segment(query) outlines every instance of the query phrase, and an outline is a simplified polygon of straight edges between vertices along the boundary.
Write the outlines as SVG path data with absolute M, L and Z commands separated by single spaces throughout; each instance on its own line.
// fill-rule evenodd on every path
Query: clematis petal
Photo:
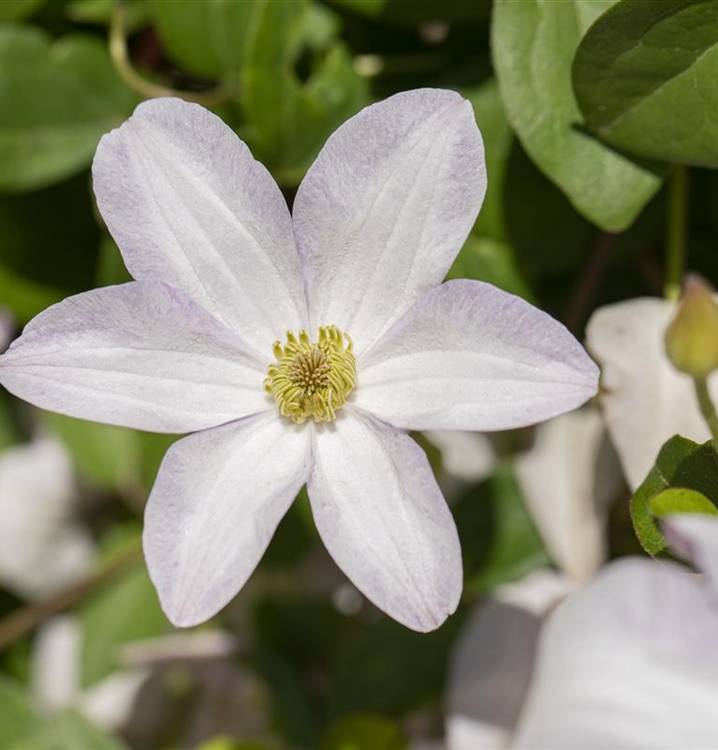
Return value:
M 457 280 L 443 284 L 422 297 L 358 363 L 359 381 L 355 397 L 357 406 L 398 427 L 412 429 L 498 430 L 528 425 L 578 407 L 597 391 L 598 369 L 572 335 L 561 324 L 523 300 L 482 282 Z
M 310 432 L 292 424 L 274 412 L 267 412 L 186 437 L 173 445 L 165 456 L 146 508 L 143 542 L 150 575 L 157 589 L 162 606 L 169 619 L 177 626 L 191 626 L 205 621 L 225 606 L 242 587 L 258 563 L 280 521 L 305 482 L 310 468 Z
M 469 233 L 482 202 L 486 187 L 483 146 L 471 105 L 454 92 L 429 88 L 401 93 L 361 111 L 332 135 L 300 186 L 294 205 L 294 220 L 297 239 L 305 267 L 313 325 L 333 323 L 351 334 L 359 354 L 425 291 L 441 282 Z
M 79 294 L 53 306 L 34 318 L 0 360 L 0 382 L 12 393 L 40 407 L 81 418 L 159 432 L 184 432 L 211 427 L 270 407 L 262 388 L 263 370 L 236 335 L 178 290 L 160 283 L 134 282 Z
M 690 377 L 675 370 L 665 356 L 664 333 L 675 312 L 675 305 L 667 300 L 642 298 L 603 307 L 594 313 L 587 326 L 587 346 L 602 367 L 601 405 L 609 432 L 616 448 L 629 484 L 634 490 L 644 481 L 664 443 L 676 433 L 701 443 L 710 438 L 710 434 L 699 412 Z M 718 378 L 712 376 L 708 382 L 714 397 L 718 397 Z
M 541 636 L 537 669 L 512 747 L 557 750 L 655 748 L 705 748 L 718 746 L 718 724 L 715 711 L 718 704 L 718 651 L 714 648 L 718 622 L 718 609 L 714 609 L 699 578 L 665 565 L 643 559 L 627 559 L 611 564 L 599 577 L 560 606 L 550 617 Z
M 271 359 L 271 342 L 284 336 L 287 329 L 296 330 L 306 325 L 305 303 L 290 215 L 281 192 L 265 168 L 254 160 L 245 144 L 217 116 L 197 105 L 166 97 L 141 103 L 127 122 L 101 139 L 93 165 L 94 187 L 100 211 L 123 254 L 128 270 L 137 280 L 159 280 L 177 286 L 241 335 L 258 353 Z
M 688 560 L 709 577 L 718 594 L 718 518 L 700 514 L 674 514 L 664 519 L 662 524 L 668 540 L 673 550 L 683 558 Z
M 448 750 L 499 750 L 508 746 L 530 682 L 540 630 L 546 613 L 569 592 L 570 585 L 560 574 L 549 570 L 537 570 L 516 583 L 499 587 L 488 601 L 481 602 L 472 613 L 458 638 L 451 657 L 446 704 L 446 734 Z
M 424 632 L 435 629 L 457 608 L 462 586 L 461 552 L 454 522 L 422 449 L 408 436 L 354 410 L 346 410 L 335 422 L 314 429 L 314 466 L 308 482 L 308 490 L 317 528 L 330 554 L 354 585 L 378 607 L 407 627 Z
M 616 500 L 623 485 L 621 467 L 606 434 L 601 416 L 597 409 L 588 407 L 545 422 L 537 427 L 534 443 L 530 451 L 518 457 L 515 464 L 517 477 L 532 516 L 554 561 L 574 582 L 583 582 L 591 577 L 606 559 L 606 525 L 610 504 Z

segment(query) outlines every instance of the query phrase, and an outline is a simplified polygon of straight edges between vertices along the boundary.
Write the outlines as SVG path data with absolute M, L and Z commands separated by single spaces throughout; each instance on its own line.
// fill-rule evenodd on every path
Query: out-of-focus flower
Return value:
M 102 139 L 92 168 L 98 205 L 136 282 L 89 292 L 69 299 L 38 316 L 0 362 L 0 381 L 12 392 L 40 406 L 76 416 L 156 431 L 197 433 L 174 444 L 163 463 L 146 510 L 144 543 L 148 566 L 166 613 L 176 625 L 201 623 L 222 608 L 245 583 L 298 490 L 306 482 L 318 531 L 333 558 L 362 593 L 401 623 L 423 632 L 439 626 L 458 604 L 462 582 L 460 549 L 455 525 L 422 451 L 403 431 L 410 429 L 499 430 L 533 423 L 577 407 L 596 392 L 597 369 L 565 327 L 522 300 L 481 282 L 441 282 L 475 220 L 485 189 L 483 148 L 471 105 L 453 92 L 427 89 L 400 94 L 360 112 L 331 137 L 297 191 L 293 221 L 277 185 L 226 125 L 201 107 L 170 99 L 143 102 L 128 122 Z
M 56 439 L 44 437 L 27 444 L 9 448 L 0 454 L 0 579 L 4 585 L 23 597 L 34 598 L 47 596 L 75 582 L 89 571 L 95 554 L 95 546 L 88 531 L 75 517 L 78 491 L 70 458 L 62 444 Z
M 563 415 L 537 426 L 533 448 L 516 459 L 516 473 L 530 512 L 555 563 L 574 583 L 582 583 L 589 579 L 604 562 L 606 554 L 606 524 L 611 502 L 615 501 L 623 483 L 621 468 L 613 448 L 608 440 L 601 416 L 594 407 L 586 407 L 570 414 Z
M 30 664 L 30 686 L 36 702 L 48 713 L 72 708 L 103 729 L 122 733 L 132 741 L 133 746 L 152 747 L 166 743 L 168 728 L 174 745 L 181 748 L 194 748 L 199 743 L 221 733 L 240 738 L 267 735 L 269 712 L 265 689 L 251 673 L 236 664 L 237 640 L 227 633 L 217 630 L 175 634 L 125 644 L 118 654 L 119 668 L 103 679 L 85 688 L 81 687 L 82 627 L 79 618 L 67 615 L 53 618 L 38 631 Z M 174 720 L 171 729 L 167 726 L 167 714 L 174 699 L 181 708 L 182 722 Z M 184 695 L 177 695 L 177 682 L 185 686 Z
M 449 747 L 478 749 L 491 747 L 540 748 L 551 749 L 713 747 L 718 743 L 715 707 L 718 702 L 718 653 L 713 647 L 718 629 L 718 521 L 710 516 L 671 516 L 664 525 L 674 548 L 707 573 L 705 579 L 665 563 L 631 557 L 609 564 L 591 583 L 572 594 L 550 614 L 543 625 L 535 621 L 536 607 L 519 601 L 519 607 L 502 611 L 496 606 L 476 614 L 463 636 L 455 662 L 463 655 L 460 671 L 455 665 L 448 706 L 447 733 Z M 500 710 L 492 699 L 491 686 L 505 692 L 510 711 Z M 456 697 L 461 686 L 480 700 L 459 703 Z M 524 656 L 516 665 L 517 654 Z
M 423 433 L 427 440 L 441 451 L 442 464 L 445 471 L 448 475 L 465 482 L 478 482 L 490 476 L 496 465 L 497 457 L 489 436 L 482 433 L 445 430 L 430 430 Z
M 664 339 L 666 330 L 676 310 L 675 304 L 666 300 L 645 298 L 632 300 L 600 308 L 593 315 L 587 327 L 587 346 L 599 362 L 602 372 L 602 389 L 600 401 L 611 438 L 616 448 L 629 484 L 634 491 L 643 481 L 650 470 L 663 444 L 676 433 L 700 443 L 711 437 L 698 408 L 691 377 L 676 370 L 666 356 Z M 712 374 L 707 383 L 714 399 L 718 398 L 718 374 Z

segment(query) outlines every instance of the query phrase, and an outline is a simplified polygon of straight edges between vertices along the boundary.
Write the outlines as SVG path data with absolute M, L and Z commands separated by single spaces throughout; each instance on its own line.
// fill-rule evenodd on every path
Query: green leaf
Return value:
M 447 279 L 462 278 L 476 279 L 490 283 L 508 292 L 521 296 L 530 301 L 534 298 L 522 272 L 517 265 L 512 248 L 506 243 L 489 238 L 470 235 L 448 273 Z
M 69 19 L 78 23 L 102 25 L 106 26 L 110 24 L 113 13 L 117 5 L 116 0 L 71 0 L 66 7 L 66 14 Z M 124 25 L 128 32 L 135 32 L 147 23 L 150 17 L 150 13 L 147 3 L 143 0 L 123 0 L 125 7 Z
M 657 517 L 661 517 L 675 513 L 695 513 L 709 515 L 718 515 L 718 508 L 702 494 L 694 490 L 682 488 L 672 488 L 663 491 L 652 497 L 649 502 L 649 507 L 652 514 Z
M 0 674 L 0 747 L 6 750 L 20 750 L 20 748 L 28 748 L 36 747 L 37 738 L 41 735 L 44 728 L 44 719 L 37 711 L 20 685 Z
M 662 0 L 658 2 L 624 2 L 616 4 L 591 27 L 578 48 L 573 67 L 573 85 L 579 105 L 589 128 L 607 143 L 641 157 L 708 167 L 718 167 L 718 121 L 715 116 L 718 103 L 718 6 L 714 0 Z
M 29 16 L 43 4 L 46 0 L 3 0 L 0 4 L 0 23 L 11 21 L 19 21 Z
M 503 106 L 495 79 L 491 79 L 475 89 L 463 89 L 459 92 L 471 102 L 483 138 L 488 179 L 486 195 L 473 231 L 480 236 L 490 237 L 496 240 L 506 240 L 506 222 L 504 202 L 503 198 L 506 172 L 513 139 L 513 134 Z
M 334 4 L 373 18 L 381 18 L 394 22 L 413 25 L 421 22 L 442 21 L 481 21 L 489 15 L 491 4 L 489 0 L 335 0 Z
M 117 738 L 101 730 L 76 711 L 69 709 L 64 711 L 52 720 L 37 746 L 37 750 L 99 750 L 123 750 L 127 746 Z
M 517 580 L 538 567 L 551 564 L 543 543 L 526 509 L 523 497 L 511 464 L 504 462 L 484 486 L 467 493 L 455 510 L 464 556 L 465 578 L 465 593 L 476 595 L 486 592 L 498 584 Z
M 184 71 L 202 77 L 220 79 L 230 77 L 240 69 L 244 61 L 247 46 L 267 3 L 257 0 L 186 0 L 182 2 L 168 2 L 164 0 L 153 0 L 150 5 L 155 27 L 168 54 Z M 280 5 L 297 5 L 295 0 Z
M 382 716 L 370 714 L 354 714 L 335 720 L 328 728 L 323 736 L 320 746 L 322 750 L 376 750 L 404 750 L 408 745 L 407 741 L 399 724 Z
M 631 514 L 635 532 L 641 544 L 648 553 L 655 556 L 665 551 L 668 546 L 660 527 L 658 516 L 652 507 L 652 499 L 666 490 L 677 488 L 692 490 L 714 505 L 718 504 L 718 463 L 711 441 L 701 445 L 680 436 L 675 436 L 664 444 L 651 471 L 631 499 Z M 670 495 L 657 501 L 659 511 L 667 505 L 682 503 L 696 508 L 704 505 L 702 500 L 690 495 Z
M 354 712 L 395 715 L 422 707 L 430 700 L 440 700 L 450 650 L 462 623 L 461 615 L 456 614 L 437 630 L 424 634 L 414 632 L 384 617 L 375 624 L 366 626 L 347 642 L 347 646 L 332 663 L 334 674 L 329 693 L 332 715 L 337 717 Z
M 93 36 L 71 35 L 54 43 L 40 30 L 29 26 L 11 25 L 0 28 L 0 190 L 11 191 L 31 190 L 62 180 L 89 165 L 101 135 L 123 122 L 136 102 L 136 96 L 127 89 L 114 71 L 105 44 Z
M 571 63 L 581 37 L 597 16 L 611 4 L 610 0 L 520 0 L 495 0 L 492 26 L 492 45 L 494 65 L 509 119 L 525 149 L 538 166 L 567 196 L 577 210 L 605 231 L 621 231 L 629 226 L 661 184 L 661 176 L 615 152 L 579 129 L 581 115 L 573 93 L 571 81 Z
M 68 295 L 91 287 L 94 283 L 94 271 L 100 234 L 92 212 L 89 175 L 82 174 L 60 184 L 31 193 L 0 196 L 0 301 L 10 309 L 21 324 L 48 306 Z
M 76 468 L 81 476 L 90 482 L 100 487 L 121 492 L 130 491 L 140 482 L 141 464 L 141 452 L 138 433 L 130 429 L 81 420 L 50 412 L 45 412 L 44 417 L 53 430 L 63 441 L 69 450 Z
M 140 562 L 136 565 L 112 581 L 96 594 L 85 601 L 78 611 L 82 627 L 82 671 L 81 683 L 84 688 L 105 677 L 120 666 L 118 659 L 120 645 L 131 641 L 159 636 L 169 631 L 170 625 L 160 607 L 155 590 L 144 565 Z M 112 548 L 112 554 L 119 554 L 139 544 L 140 531 L 133 523 L 122 527 L 114 527 L 113 539 L 105 540 L 106 548 Z

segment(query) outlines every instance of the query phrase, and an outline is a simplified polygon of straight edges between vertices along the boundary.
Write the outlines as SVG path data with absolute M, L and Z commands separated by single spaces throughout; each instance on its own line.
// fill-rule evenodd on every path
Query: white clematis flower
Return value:
M 673 548 L 705 573 L 705 579 L 668 564 L 640 558 L 626 558 L 610 563 L 591 583 L 575 592 L 548 615 L 544 614 L 562 593 L 543 578 L 526 579 L 512 594 L 479 609 L 469 622 L 459 642 L 449 682 L 447 729 L 447 746 L 452 750 L 489 748 L 552 749 L 706 748 L 718 746 L 718 725 L 715 710 L 718 699 L 718 654 L 713 646 L 718 628 L 718 518 L 695 515 L 670 516 L 663 525 Z
M 700 413 L 691 378 L 675 369 L 666 356 L 664 338 L 665 332 L 676 312 L 676 303 L 656 298 L 640 298 L 605 306 L 594 312 L 587 326 L 587 346 L 602 367 L 602 391 L 600 401 L 609 433 L 619 455 L 629 485 L 634 490 L 642 483 L 651 469 L 663 444 L 677 433 L 698 443 L 710 439 L 710 433 Z M 718 373 L 709 377 L 709 387 L 714 400 L 718 395 Z
M 164 460 L 146 510 L 144 544 L 148 566 L 166 613 L 177 626 L 201 623 L 222 608 L 247 580 L 300 487 L 307 484 L 317 528 L 331 554 L 360 592 L 401 623 L 423 632 L 437 627 L 457 606 L 462 584 L 460 547 L 454 523 L 423 452 L 404 431 L 410 429 L 500 430 L 533 423 L 579 406 L 596 391 L 597 369 L 576 340 L 560 324 L 522 300 L 478 281 L 441 282 L 476 218 L 486 186 L 482 143 L 470 104 L 453 92 L 427 89 L 399 94 L 360 112 L 331 137 L 299 187 L 292 219 L 279 188 L 236 135 L 214 115 L 198 106 L 169 98 L 142 103 L 128 122 L 102 139 L 92 168 L 98 206 L 136 282 L 77 295 L 51 308 L 31 322 L 0 362 L 0 381 L 13 393 L 43 407 L 79 417 L 155 431 L 196 433 L 174 444 Z

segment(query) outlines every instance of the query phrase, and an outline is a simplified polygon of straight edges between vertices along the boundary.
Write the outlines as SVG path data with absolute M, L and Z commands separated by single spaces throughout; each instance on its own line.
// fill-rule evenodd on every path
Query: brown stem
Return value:
M 84 580 L 65 590 L 47 599 L 31 603 L 18 609 L 0 621 L 0 651 L 4 650 L 18 639 L 29 633 L 44 622 L 80 601 L 117 577 L 137 565 L 142 559 L 141 545 L 139 543 L 124 554 L 114 558 Z

